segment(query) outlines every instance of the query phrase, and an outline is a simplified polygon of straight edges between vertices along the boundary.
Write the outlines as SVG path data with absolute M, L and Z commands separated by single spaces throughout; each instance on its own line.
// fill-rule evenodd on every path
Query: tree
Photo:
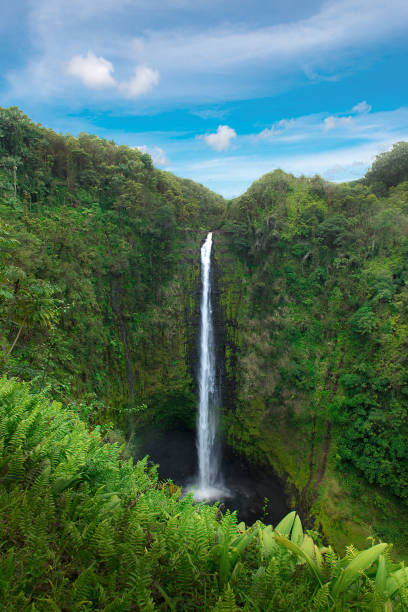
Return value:
M 54 296 L 54 289 L 49 282 L 27 276 L 22 269 L 12 265 L 0 268 L 0 310 L 3 320 L 7 322 L 9 329 L 9 335 L 14 334 L 10 347 L 3 347 L 5 364 L 8 360 L 19 339 L 24 327 L 29 328 L 51 329 L 56 324 L 59 314 L 59 301 Z
M 383 153 L 377 156 L 366 176 L 366 181 L 373 186 L 374 190 L 380 193 L 392 186 L 395 186 L 404 181 L 408 180 L 408 142 L 399 142 L 394 144 L 391 151 Z

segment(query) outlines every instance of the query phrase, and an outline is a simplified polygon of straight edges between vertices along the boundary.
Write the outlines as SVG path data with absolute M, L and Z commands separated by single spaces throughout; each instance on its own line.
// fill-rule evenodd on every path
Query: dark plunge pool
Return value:
M 249 525 L 259 519 L 264 522 L 276 525 L 289 510 L 283 485 L 272 471 L 262 467 L 250 465 L 243 457 L 236 454 L 229 447 L 224 447 L 222 459 L 223 487 L 229 493 L 218 500 L 231 510 L 237 510 L 239 520 Z M 193 485 L 197 472 L 197 454 L 194 434 L 186 431 L 165 431 L 158 429 L 149 429 L 135 439 L 134 448 L 134 459 L 140 459 L 149 454 L 151 464 L 159 464 L 159 475 L 162 480 L 170 479 L 182 487 L 185 491 Z

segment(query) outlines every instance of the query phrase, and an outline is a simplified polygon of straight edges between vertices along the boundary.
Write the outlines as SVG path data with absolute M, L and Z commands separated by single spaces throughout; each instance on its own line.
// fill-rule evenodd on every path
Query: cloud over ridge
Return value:
M 146 153 L 150 155 L 154 164 L 161 165 L 165 165 L 169 163 L 169 161 L 164 151 L 161 147 L 157 146 L 150 147 L 147 145 L 140 145 L 133 147 L 141 152 L 146 154 Z

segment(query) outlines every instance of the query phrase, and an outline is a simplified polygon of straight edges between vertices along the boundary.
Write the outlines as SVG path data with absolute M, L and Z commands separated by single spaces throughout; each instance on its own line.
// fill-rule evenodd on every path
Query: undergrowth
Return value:
M 74 411 L 65 409 L 57 402 L 50 403 L 44 395 L 31 392 L 27 384 L 4 378 L 0 381 L 0 532 L 1 550 L 0 573 L 0 602 L 2 609 L 11 611 L 88 610 L 122 611 L 186 610 L 232 611 L 237 610 L 406 610 L 408 570 L 389 561 L 388 544 L 378 544 L 360 553 L 351 545 L 345 558 L 340 560 L 332 548 L 319 547 L 303 529 L 296 512 L 289 513 L 275 529 L 258 522 L 250 527 L 238 522 L 235 513 L 222 515 L 216 505 L 195 504 L 190 496 L 182 498 L 180 489 L 170 482 L 160 483 L 155 469 L 146 469 L 146 459 L 135 464 L 124 458 L 118 445 L 103 442 L 97 428 L 90 432 Z

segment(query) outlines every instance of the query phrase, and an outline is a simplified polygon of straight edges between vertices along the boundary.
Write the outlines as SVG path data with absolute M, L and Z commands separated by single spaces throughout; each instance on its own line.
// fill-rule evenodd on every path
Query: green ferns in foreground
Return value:
M 159 483 L 155 470 L 147 470 L 145 460 L 135 465 L 121 457 L 121 451 L 114 445 L 102 443 L 99 431 L 89 432 L 73 411 L 65 410 L 56 402 L 50 404 L 43 395 L 30 393 L 27 385 L 4 378 L 0 380 L 0 475 L 0 532 L 1 550 L 0 573 L 0 606 L 8 610 L 112 610 L 212 610 L 216 611 L 251 610 L 405 610 L 408 605 L 408 569 L 396 566 L 389 560 L 387 544 L 380 544 L 360 553 L 350 546 L 345 559 L 339 560 L 331 548 L 319 548 L 308 534 L 304 534 L 299 519 L 293 511 L 273 530 L 259 522 L 248 529 L 229 513 L 222 517 L 216 506 L 193 504 L 191 496 L 179 499 L 179 489 L 170 483 Z

